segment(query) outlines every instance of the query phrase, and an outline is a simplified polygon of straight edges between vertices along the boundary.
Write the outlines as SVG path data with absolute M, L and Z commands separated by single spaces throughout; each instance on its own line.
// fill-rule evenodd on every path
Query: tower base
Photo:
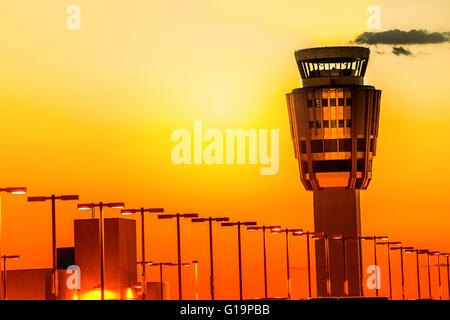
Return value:
M 351 190 L 343 188 L 328 188 L 323 190 L 313 191 L 314 205 L 314 224 L 316 232 L 323 232 L 329 235 L 342 235 L 346 238 L 352 238 L 357 239 L 360 235 L 360 203 L 359 190 Z M 329 240 L 330 288 L 331 296 L 344 296 L 346 293 L 344 284 L 345 276 L 343 245 L 343 240 Z M 359 247 L 358 241 L 354 240 L 345 240 L 345 249 L 348 285 L 348 296 L 360 296 L 360 280 Z M 325 240 L 316 240 L 315 245 L 317 294 L 320 298 L 328 296 L 327 287 L 327 281 L 328 277 L 327 272 L 326 259 Z

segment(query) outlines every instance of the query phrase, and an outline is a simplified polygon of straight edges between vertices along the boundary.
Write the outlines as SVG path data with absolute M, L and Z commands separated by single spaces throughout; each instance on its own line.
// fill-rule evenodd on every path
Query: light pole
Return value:
M 141 218 L 141 255 L 142 277 L 142 300 L 145 300 L 146 296 L 146 288 L 147 290 L 146 280 L 145 247 L 145 213 L 159 213 L 164 212 L 164 208 L 146 208 L 142 207 L 139 209 L 122 209 L 121 212 L 122 215 L 130 215 L 135 213 L 140 212 Z
M 264 280 L 264 287 L 265 297 L 267 300 L 268 296 L 268 292 L 267 275 L 267 266 L 266 245 L 266 230 L 280 229 L 282 227 L 278 226 L 268 226 L 262 225 L 264 226 L 253 226 L 247 227 L 248 232 L 249 231 L 255 231 L 260 230 L 262 231 L 263 249 L 263 260 Z
M 289 243 L 289 233 L 299 235 L 303 233 L 303 229 L 292 229 L 286 228 L 284 229 L 280 228 L 273 228 L 271 231 L 272 234 L 278 234 L 285 233 L 286 261 L 287 283 L 287 298 L 290 299 L 291 297 L 291 281 L 290 274 Z
M 306 235 L 307 255 L 307 261 L 308 281 L 308 289 L 309 297 L 311 300 L 312 296 L 312 292 L 311 277 L 311 272 L 310 253 L 310 236 L 313 236 L 322 235 L 322 232 L 315 232 L 304 231 L 300 232 L 294 232 L 293 235 L 296 236 L 301 236 Z
M 392 250 L 398 250 L 400 251 L 401 265 L 401 273 L 402 291 L 402 297 L 404 301 L 405 299 L 405 291 L 404 274 L 404 270 L 403 255 L 403 251 L 406 250 L 409 252 L 415 248 L 411 247 L 408 247 L 401 246 L 397 247 L 393 247 L 389 249 Z
M 313 236 L 312 239 L 319 240 L 324 240 L 325 257 L 326 271 L 327 278 L 326 282 L 327 290 L 327 296 L 331 296 L 331 270 L 330 265 L 329 244 L 329 236 L 325 233 L 321 232 L 321 234 Z
M 199 261 L 197 260 L 193 260 L 192 263 L 194 265 L 194 269 L 195 285 L 195 300 L 199 300 L 199 294 L 198 277 L 198 265 Z
M 411 253 L 415 252 L 416 254 L 416 268 L 418 291 L 418 299 L 422 298 L 421 297 L 420 279 L 420 274 L 419 255 L 419 251 L 421 250 L 415 249 L 411 250 L 407 250 L 406 253 Z
M 385 236 L 361 236 L 357 238 L 359 238 L 360 260 L 360 265 L 361 271 L 360 269 L 361 274 L 360 283 L 361 288 L 362 296 L 364 295 L 363 288 L 363 276 L 362 255 L 362 245 L 361 240 L 373 240 L 374 254 L 375 274 L 375 282 L 376 296 L 378 296 L 378 272 L 377 257 L 376 246 L 377 240 L 383 240 L 387 241 L 389 237 Z
M 391 242 L 387 241 L 389 242 L 379 242 L 375 244 L 380 245 L 387 245 L 388 264 L 389 283 L 389 296 L 391 300 L 392 298 L 392 285 L 391 266 L 391 246 L 401 246 L 401 242 Z
M 78 210 L 91 210 L 96 207 L 98 207 L 100 212 L 99 221 L 99 238 L 100 260 L 100 280 L 101 300 L 104 300 L 105 296 L 104 280 L 104 246 L 103 241 L 104 243 L 103 230 L 103 208 L 105 207 L 121 209 L 126 205 L 122 202 L 115 202 L 107 203 L 99 202 L 97 203 L 92 203 L 78 204 Z
M 360 237 L 361 240 L 373 240 L 374 255 L 375 275 L 375 279 L 376 287 L 375 285 L 376 293 L 377 298 L 378 296 L 379 289 L 378 286 L 378 280 L 379 276 L 378 274 L 377 255 L 377 250 L 376 244 L 377 246 L 377 240 L 387 241 L 389 240 L 387 236 L 371 236 L 373 237 L 368 236 L 370 237 Z
M 437 263 L 438 269 L 438 276 L 439 292 L 440 300 L 442 300 L 442 286 L 441 281 L 440 264 L 440 252 L 436 251 L 431 251 L 433 252 L 429 252 L 430 255 L 437 256 L 438 264 Z
M 198 213 L 187 213 L 183 214 L 178 213 L 174 214 L 170 214 L 158 215 L 158 219 L 169 219 L 176 218 L 177 226 L 177 244 L 178 266 L 178 282 L 179 300 L 182 300 L 182 278 L 181 265 L 182 267 L 181 260 L 181 245 L 180 224 L 180 218 L 194 218 L 198 217 Z
M 164 295 L 163 297 L 164 292 L 163 285 L 163 266 L 184 266 L 188 267 L 191 265 L 188 263 L 182 263 L 182 264 L 167 262 L 156 262 L 156 263 L 148 261 L 148 263 L 146 260 L 145 264 L 151 266 L 159 266 L 160 274 L 160 300 L 164 300 Z M 193 263 L 198 263 L 198 261 L 193 261 Z
M 417 250 L 417 254 L 426 254 L 427 256 L 427 266 L 428 282 L 429 294 L 429 298 L 432 299 L 431 281 L 431 274 L 429 260 L 429 250 L 425 249 L 420 249 L 422 250 Z
M 0 188 L 0 192 L 4 192 L 12 194 L 24 194 L 27 192 L 27 188 L 25 187 L 7 187 L 5 188 Z M 2 245 L 2 223 L 1 204 L 1 197 L 0 200 L 0 255 L 1 257 Z M 1 270 L 1 263 L 0 265 L 0 272 Z
M 239 267 L 239 286 L 240 300 L 244 299 L 243 298 L 242 274 L 242 262 L 241 241 L 241 226 L 253 226 L 257 224 L 256 222 L 244 222 L 239 221 L 235 222 L 225 222 L 221 223 L 221 226 L 227 227 L 232 226 L 237 226 L 238 238 L 238 247 Z
M 51 206 L 52 214 L 51 218 L 52 228 L 52 297 L 54 300 L 58 296 L 57 279 L 56 268 L 57 270 L 57 257 L 56 234 L 56 200 L 69 201 L 75 200 L 79 200 L 79 195 L 64 195 L 58 196 L 54 195 L 48 196 L 36 196 L 28 197 L 27 200 L 29 202 L 42 202 L 50 200 L 51 202 Z
M 4 255 L 0 257 L 3 259 L 3 299 L 6 300 L 7 300 L 7 282 L 6 284 L 7 279 L 7 275 L 6 260 L 9 259 L 18 259 L 21 257 L 18 255 Z
M 332 236 L 328 236 L 328 239 L 335 240 L 341 240 L 342 242 L 342 249 L 343 263 L 344 283 L 344 295 L 347 296 L 348 296 L 349 292 L 348 291 L 348 276 L 346 260 L 346 255 L 347 257 L 346 250 L 346 238 L 342 235 L 334 235 Z M 331 271 L 331 266 L 330 268 L 330 273 Z
M 210 258 L 210 286 L 211 300 L 215 300 L 214 281 L 214 272 L 213 251 L 213 242 L 212 223 L 213 221 L 220 222 L 230 221 L 228 217 L 223 217 L 217 218 L 209 217 L 207 218 L 195 218 L 191 220 L 194 223 L 204 222 L 208 221 L 209 225 L 209 236 Z
M 449 261 L 450 253 L 441 253 L 441 255 L 446 257 L 447 276 L 448 294 L 448 300 L 450 300 L 450 268 Z

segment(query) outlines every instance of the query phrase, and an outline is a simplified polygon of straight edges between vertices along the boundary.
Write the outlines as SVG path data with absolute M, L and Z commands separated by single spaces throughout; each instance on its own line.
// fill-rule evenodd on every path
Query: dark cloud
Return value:
M 397 47 L 393 47 L 392 53 L 398 56 L 401 55 L 409 56 L 412 55 L 411 51 L 410 51 L 406 49 L 401 46 Z
M 419 44 L 433 44 L 442 43 L 450 41 L 450 32 L 429 32 L 426 30 L 417 30 L 403 31 L 396 29 L 393 30 L 391 30 L 380 32 L 365 32 L 358 36 L 355 40 L 356 43 L 361 44 L 367 44 L 371 45 L 382 44 L 394 45 Z

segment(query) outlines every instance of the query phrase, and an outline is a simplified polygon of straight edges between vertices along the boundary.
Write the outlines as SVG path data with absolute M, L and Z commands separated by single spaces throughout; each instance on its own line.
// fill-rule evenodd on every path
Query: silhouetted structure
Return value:
M 136 224 L 135 220 L 119 218 L 106 218 L 104 221 L 104 240 L 105 262 L 105 299 L 122 299 L 126 298 L 128 288 L 137 284 L 136 229 Z M 98 233 L 99 233 L 99 219 L 83 219 L 74 221 L 75 253 L 75 264 L 80 268 L 81 274 L 81 282 L 80 299 L 99 299 L 100 271 L 100 267 L 98 263 L 100 254 L 100 249 Z
M 296 51 L 295 55 L 302 79 L 303 88 L 298 88 L 287 94 L 287 99 L 292 137 L 294 143 L 295 155 L 299 163 L 301 181 L 306 189 L 313 191 L 314 203 L 314 216 L 315 230 L 329 234 L 338 234 L 355 239 L 360 236 L 360 208 L 359 191 L 367 188 L 372 176 L 372 160 L 375 155 L 378 130 L 381 91 L 371 86 L 364 85 L 364 77 L 369 57 L 370 49 L 362 47 L 324 47 Z M 344 296 L 344 276 L 342 248 L 342 241 L 330 241 L 331 285 L 331 295 L 336 296 Z M 355 296 L 360 294 L 359 278 L 360 274 L 358 241 L 344 241 L 347 245 L 347 260 L 349 295 Z M 327 296 L 327 290 L 324 246 L 323 240 L 317 240 L 316 245 L 316 264 L 318 296 Z

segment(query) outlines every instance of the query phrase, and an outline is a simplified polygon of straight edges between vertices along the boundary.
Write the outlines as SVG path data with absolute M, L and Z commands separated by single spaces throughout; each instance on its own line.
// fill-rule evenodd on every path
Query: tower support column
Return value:
M 314 203 L 314 227 L 316 232 L 323 232 L 329 235 L 341 235 L 347 238 L 357 239 L 361 235 L 360 222 L 360 203 L 359 190 L 351 190 L 344 188 L 326 188 L 328 189 L 313 191 Z M 345 272 L 344 265 L 347 267 L 348 296 L 360 296 L 360 275 L 359 252 L 359 245 L 357 240 L 349 240 L 345 241 L 346 247 L 346 264 L 344 264 L 343 242 L 338 240 L 329 240 L 329 255 L 331 294 L 333 297 L 345 295 L 345 289 L 344 285 L 345 277 Z M 325 245 L 324 240 L 316 240 L 315 246 L 316 252 L 316 271 L 317 293 L 319 297 L 327 297 L 327 271 Z

